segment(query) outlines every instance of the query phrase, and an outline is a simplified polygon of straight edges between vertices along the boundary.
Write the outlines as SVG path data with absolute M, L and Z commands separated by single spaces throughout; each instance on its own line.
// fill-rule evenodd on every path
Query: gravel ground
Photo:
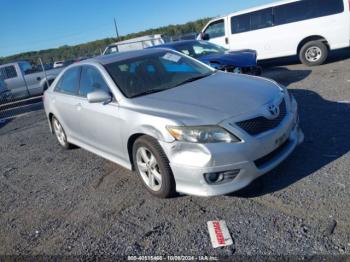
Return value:
M 306 138 L 289 159 L 273 171 L 257 180 L 246 189 L 227 196 L 204 198 L 185 196 L 164 200 L 157 199 L 148 194 L 137 176 L 119 166 L 81 149 L 66 151 L 60 148 L 54 137 L 49 132 L 44 112 L 39 110 L 0 124 L 0 254 L 5 255 L 138 255 L 198 255 L 229 256 L 233 254 L 244 255 L 350 255 L 350 195 L 349 191 L 350 141 L 350 101 L 350 83 L 350 49 L 334 57 L 327 65 L 311 68 L 291 62 L 287 66 L 280 62 L 265 63 L 264 75 L 272 78 L 287 86 L 299 102 L 301 122 Z M 219 249 L 212 249 L 210 242 L 206 222 L 215 219 L 225 219 L 235 245 Z

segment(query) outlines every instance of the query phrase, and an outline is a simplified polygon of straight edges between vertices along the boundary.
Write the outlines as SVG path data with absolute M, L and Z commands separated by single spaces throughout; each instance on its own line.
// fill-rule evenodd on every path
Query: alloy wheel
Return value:
M 161 189 L 162 181 L 162 177 L 158 163 L 155 157 L 152 153 L 151 151 L 144 147 L 139 147 L 136 153 L 136 163 L 140 174 L 145 184 L 153 191 L 158 191 Z
M 64 132 L 63 128 L 59 122 L 55 117 L 53 120 L 53 126 L 56 137 L 59 142 L 62 146 L 65 146 L 66 144 L 66 136 Z

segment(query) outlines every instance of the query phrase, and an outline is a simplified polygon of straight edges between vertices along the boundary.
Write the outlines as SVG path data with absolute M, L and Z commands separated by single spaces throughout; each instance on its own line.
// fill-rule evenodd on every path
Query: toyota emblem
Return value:
M 275 105 L 271 104 L 273 105 L 269 105 L 268 108 L 268 110 L 272 117 L 278 117 L 280 113 L 279 107 Z

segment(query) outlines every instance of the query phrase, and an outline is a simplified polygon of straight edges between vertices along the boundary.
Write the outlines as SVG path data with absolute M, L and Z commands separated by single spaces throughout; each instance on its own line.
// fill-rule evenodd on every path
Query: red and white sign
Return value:
M 209 233 L 211 240 L 213 248 L 221 247 L 230 245 L 234 244 L 226 225 L 226 222 L 221 220 L 221 221 L 215 220 L 217 221 L 209 221 L 207 222 Z

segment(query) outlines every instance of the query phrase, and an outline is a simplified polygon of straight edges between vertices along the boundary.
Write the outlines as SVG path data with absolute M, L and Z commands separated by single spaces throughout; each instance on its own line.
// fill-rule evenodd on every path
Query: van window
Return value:
M 267 8 L 269 9 L 266 9 L 251 13 L 250 22 L 250 30 L 255 30 L 273 26 L 273 13 L 272 8 Z
M 344 11 L 343 0 L 324 0 L 320 1 L 316 0 L 303 0 L 305 1 L 300 1 L 287 4 L 275 7 L 274 10 L 275 21 L 274 22 L 275 25 L 279 25 L 301 21 L 320 17 L 340 13 Z
M 314 12 L 315 7 L 313 5 L 312 1 L 311 1 L 305 0 L 307 1 L 301 1 L 288 4 L 275 7 L 274 9 L 275 15 L 275 24 L 278 25 L 300 21 L 308 19 L 310 19 L 314 16 L 315 10 Z
M 316 15 L 318 17 L 336 14 L 344 12 L 344 7 L 343 0 L 323 0 L 319 2 L 320 1 L 313 0 L 318 6 Z
M 232 34 L 241 33 L 249 31 L 261 29 L 273 26 L 273 9 L 271 8 L 261 10 L 250 13 L 237 16 L 231 18 L 231 32 Z
M 234 17 L 231 18 L 231 28 L 232 34 L 245 32 L 250 31 L 250 14 L 243 14 L 245 15 L 241 15 Z
M 204 34 L 208 34 L 210 38 L 214 38 L 221 37 L 225 36 L 225 27 L 224 20 L 222 19 L 217 21 L 216 21 L 212 23 L 208 26 L 204 32 Z
M 231 33 L 234 34 L 246 32 L 274 26 L 286 24 L 320 17 L 342 13 L 344 10 L 343 0 L 303 0 L 282 5 L 253 12 L 232 17 L 231 18 Z

